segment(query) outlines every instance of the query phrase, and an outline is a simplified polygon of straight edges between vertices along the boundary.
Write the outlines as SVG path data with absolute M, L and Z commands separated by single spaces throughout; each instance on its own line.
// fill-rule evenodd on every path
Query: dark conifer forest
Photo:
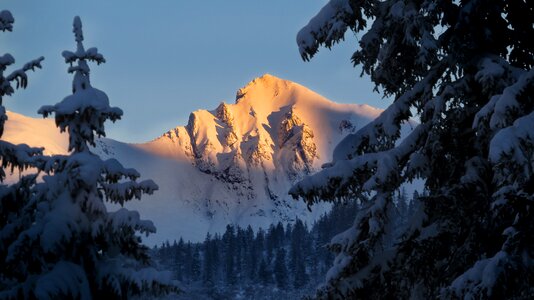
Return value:
M 174 278 L 182 283 L 183 297 L 198 295 L 213 298 L 240 298 L 248 299 L 259 298 L 301 297 L 310 295 L 325 280 L 325 276 L 333 263 L 334 255 L 328 246 L 333 237 L 342 232 L 352 224 L 359 205 L 356 201 L 336 203 L 333 208 L 310 227 L 298 219 L 284 226 L 281 222 L 266 229 L 253 230 L 251 226 L 244 228 L 238 226 L 228 225 L 222 235 L 208 233 L 203 242 L 194 243 L 180 239 L 163 243 L 153 248 L 153 257 L 160 263 L 160 268 L 172 271 Z M 407 216 L 412 213 L 418 200 L 409 199 L 403 190 L 396 195 L 398 225 L 403 225 Z

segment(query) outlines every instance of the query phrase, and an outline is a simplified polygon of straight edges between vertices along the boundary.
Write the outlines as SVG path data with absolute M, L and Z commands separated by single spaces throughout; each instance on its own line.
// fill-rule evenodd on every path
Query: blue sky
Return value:
M 29 89 L 17 92 L 12 98 L 5 101 L 5 106 L 10 110 L 32 116 L 37 116 L 36 112 L 41 105 L 57 103 L 70 93 L 71 76 L 66 72 L 67 66 L 60 55 L 63 50 L 73 50 L 72 18 L 77 14 L 82 18 L 86 47 L 97 47 L 108 61 L 101 66 L 92 65 L 92 85 L 107 93 L 113 106 L 121 107 L 125 114 L 122 121 L 107 125 L 108 137 L 130 142 L 140 142 L 149 140 L 176 126 L 186 124 L 190 112 L 199 109 L 213 109 L 222 101 L 234 103 L 235 91 L 259 75 L 267 73 L 302 84 L 334 101 L 348 103 L 364 103 L 383 108 L 390 102 L 372 91 L 373 86 L 367 77 L 359 78 L 360 70 L 352 67 L 350 57 L 358 42 L 351 32 L 346 34 L 346 41 L 329 50 L 323 48 L 310 63 L 301 60 L 295 40 L 298 30 L 308 22 L 327 1 L 321 0 L 276 0 L 266 1 L 244 0 L 183 1 L 173 0 L 144 1 L 136 0 L 98 0 L 89 1 L 67 0 L 3 0 L 0 9 L 9 9 L 15 17 L 14 32 L 0 34 L 0 53 L 9 52 L 16 58 L 16 67 L 37 56 L 45 56 L 42 70 L 30 75 Z

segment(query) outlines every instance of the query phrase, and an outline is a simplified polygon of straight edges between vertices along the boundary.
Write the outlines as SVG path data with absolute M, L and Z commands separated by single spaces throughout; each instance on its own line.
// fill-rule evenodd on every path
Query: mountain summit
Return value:
M 311 222 L 326 210 L 328 206 L 314 207 L 310 213 L 304 203 L 292 200 L 287 192 L 296 180 L 319 169 L 322 164 L 330 160 L 334 148 L 343 137 L 378 116 L 381 110 L 366 105 L 340 104 L 331 101 L 301 85 L 266 74 L 252 81 L 237 91 L 235 103 L 229 104 L 223 102 L 213 110 L 199 110 L 190 114 L 188 124 L 171 129 L 152 141 L 140 144 L 130 144 L 108 139 L 100 139 L 95 150 L 103 157 L 117 157 L 127 166 L 137 168 L 145 177 L 154 179 L 161 189 L 152 196 L 157 199 L 130 204 L 129 208 L 139 209 L 147 218 L 154 219 L 159 232 L 148 241 L 152 243 L 182 237 L 187 240 L 201 241 L 207 232 L 221 232 L 229 222 L 243 226 L 266 227 L 277 221 L 288 222 L 299 218 Z M 55 134 L 44 134 L 41 140 L 31 134 L 34 128 L 54 128 L 44 120 L 37 120 L 10 113 L 6 129 L 8 137 L 17 137 L 17 142 L 25 141 L 26 134 L 30 139 L 26 143 L 51 149 L 57 154 L 66 137 Z
M 193 160 L 200 171 L 231 177 L 232 170 L 239 168 L 249 169 L 260 165 L 266 170 L 283 170 L 290 178 L 310 172 L 330 156 L 341 135 L 368 122 L 382 111 L 366 105 L 344 105 L 335 103 L 296 83 L 267 74 L 252 81 L 237 91 L 235 104 L 221 103 L 214 111 L 199 110 L 190 114 L 188 125 L 174 128 L 153 141 L 139 146 L 150 152 L 180 160 Z

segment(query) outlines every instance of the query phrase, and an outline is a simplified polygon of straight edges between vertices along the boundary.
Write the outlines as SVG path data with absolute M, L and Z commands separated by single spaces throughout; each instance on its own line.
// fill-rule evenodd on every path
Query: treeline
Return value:
M 359 206 L 356 201 L 335 204 L 330 212 L 324 214 L 310 229 L 301 219 L 284 226 L 281 222 L 266 229 L 253 230 L 251 226 L 243 228 L 229 224 L 223 234 L 207 234 L 204 242 L 194 243 L 182 241 L 166 242 L 154 248 L 154 255 L 163 267 L 173 272 L 176 279 L 185 285 L 206 288 L 233 289 L 256 285 L 267 286 L 287 291 L 302 289 L 308 285 L 315 286 L 323 281 L 326 273 L 332 265 L 334 256 L 327 246 L 333 236 L 349 228 L 352 224 Z M 408 201 L 405 193 L 399 193 L 397 199 L 399 214 L 403 215 L 413 208 L 413 201 Z
M 323 276 L 332 263 L 333 257 L 325 246 L 335 234 L 350 226 L 357 208 L 355 202 L 342 205 L 336 205 L 329 213 L 322 216 L 311 229 L 302 221 L 298 219 L 293 223 L 285 226 L 280 223 L 271 226 L 265 230 L 261 228 L 255 232 L 252 227 L 242 228 L 238 226 L 228 225 L 224 234 L 207 235 L 204 242 L 200 243 L 185 242 L 181 239 L 172 243 L 166 242 L 160 246 L 155 248 L 156 257 L 162 265 L 173 271 L 177 279 L 186 284 L 199 281 L 206 286 L 221 284 L 230 286 L 238 284 L 258 283 L 264 285 L 274 285 L 282 289 L 300 288 L 310 281 Z

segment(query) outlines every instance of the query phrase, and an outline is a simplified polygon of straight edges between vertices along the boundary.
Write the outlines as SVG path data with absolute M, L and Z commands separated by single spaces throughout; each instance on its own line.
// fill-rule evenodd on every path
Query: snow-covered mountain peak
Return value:
M 267 74 L 252 81 L 237 91 L 237 101 L 232 104 L 222 102 L 213 110 L 198 110 L 191 113 L 187 125 L 174 128 L 155 140 L 136 146 L 149 153 L 166 158 L 190 169 L 186 177 L 186 190 L 199 185 L 194 194 L 186 193 L 190 204 L 217 223 L 236 222 L 244 225 L 253 224 L 265 226 L 272 221 L 290 221 L 297 217 L 312 221 L 315 214 L 320 214 L 324 208 L 318 208 L 309 216 L 303 203 L 293 201 L 287 193 L 294 182 L 303 176 L 318 170 L 323 163 L 330 161 L 333 149 L 341 139 L 377 116 L 381 110 L 365 105 L 337 104 L 299 84 Z M 178 195 L 184 195 L 182 191 L 172 190 Z
M 268 74 L 263 75 L 263 76 L 256 78 L 237 91 L 235 104 L 254 107 L 255 111 L 264 110 L 268 112 L 281 106 L 293 105 L 300 101 L 303 105 L 315 102 L 322 102 L 325 106 L 332 102 L 305 87 L 297 83 Z M 304 95 L 306 97 L 300 97 Z M 307 96 L 314 95 L 311 97 Z
M 263 94 L 267 96 L 277 96 L 280 90 L 288 89 L 291 85 L 295 84 L 293 82 L 279 78 L 275 76 L 269 74 L 265 74 L 262 76 L 254 79 L 248 83 L 243 87 L 237 91 L 236 96 L 236 103 L 238 103 L 246 96 L 248 92 L 252 91 L 255 93 L 259 93 Z
M 292 200 L 287 192 L 296 180 L 319 169 L 323 163 L 331 161 L 333 149 L 346 135 L 363 126 L 378 115 L 381 110 L 365 105 L 341 104 L 335 103 L 299 84 L 267 74 L 252 81 L 237 92 L 237 101 L 233 103 L 222 103 L 212 110 L 198 110 L 191 113 L 187 124 L 170 129 L 154 140 L 140 144 L 127 144 L 108 139 L 98 139 L 96 151 L 105 158 L 114 156 L 126 166 L 136 168 L 144 177 L 153 179 L 161 189 L 144 201 L 128 204 L 131 208 L 138 209 L 146 217 L 154 220 L 158 228 L 158 235 L 152 241 L 182 237 L 197 241 L 203 239 L 207 231 L 220 232 L 229 223 L 267 227 L 273 222 L 293 220 L 297 217 L 310 222 L 325 211 L 326 207 L 315 207 L 312 213 L 308 212 L 304 203 Z M 26 142 L 33 146 L 44 146 L 49 153 L 66 153 L 68 142 L 66 135 L 61 135 L 52 120 L 38 120 L 10 113 L 4 137 L 13 142 Z

